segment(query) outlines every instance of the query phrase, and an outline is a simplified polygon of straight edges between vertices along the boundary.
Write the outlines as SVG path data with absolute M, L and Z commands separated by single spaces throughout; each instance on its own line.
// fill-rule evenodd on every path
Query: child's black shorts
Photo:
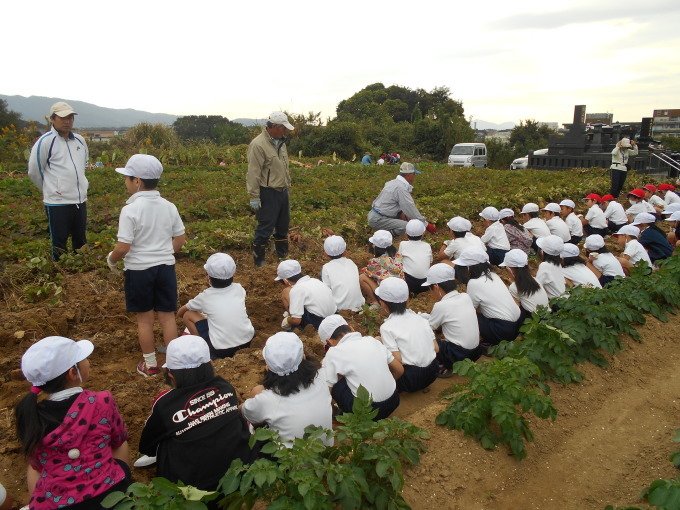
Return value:
M 144 270 L 125 270 L 125 288 L 126 312 L 140 313 L 149 311 L 170 312 L 177 312 L 177 302 L 178 298 L 176 274 L 174 265 L 161 264 Z

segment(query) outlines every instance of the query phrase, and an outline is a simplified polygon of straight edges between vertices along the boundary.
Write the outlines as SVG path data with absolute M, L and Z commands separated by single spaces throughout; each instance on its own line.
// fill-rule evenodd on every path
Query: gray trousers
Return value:
M 261 208 L 257 211 L 256 216 L 258 224 L 255 230 L 253 242 L 254 245 L 267 245 L 273 232 L 275 240 L 287 240 L 290 220 L 290 212 L 289 195 L 288 190 L 278 191 L 271 188 L 260 187 L 260 192 Z
M 374 230 L 388 230 L 395 238 L 404 234 L 406 230 L 407 221 L 396 218 L 390 218 L 382 215 L 371 209 L 367 217 L 369 226 Z

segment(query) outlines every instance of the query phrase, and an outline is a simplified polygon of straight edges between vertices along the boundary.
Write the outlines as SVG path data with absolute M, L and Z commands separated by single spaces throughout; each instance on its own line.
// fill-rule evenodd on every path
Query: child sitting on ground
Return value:
M 675 186 L 665 183 L 663 183 L 658 186 L 657 191 L 658 195 L 663 197 L 666 206 L 677 203 L 680 203 L 680 197 L 675 191 Z
M 405 281 L 398 278 L 391 277 L 382 281 L 375 293 L 378 297 L 385 313 L 390 314 L 380 327 L 381 341 L 397 360 L 403 365 L 404 373 L 396 382 L 398 392 L 414 392 L 428 387 L 437 377 L 439 365 L 436 359 L 436 352 L 438 348 L 435 337 L 427 319 L 420 316 L 411 310 L 407 309 L 409 290 Z
M 515 301 L 520 307 L 521 316 L 520 321 L 521 324 L 535 312 L 539 306 L 548 307 L 548 298 L 547 294 L 541 285 L 531 274 L 528 265 L 528 257 L 526 253 L 520 250 L 515 249 L 507 253 L 501 266 L 506 268 L 509 275 L 513 281 L 510 285 L 508 289 Z
M 624 225 L 615 235 L 618 239 L 620 248 L 624 249 L 622 254 L 618 259 L 626 275 L 630 276 L 630 271 L 640 260 L 644 260 L 650 269 L 654 267 L 647 252 L 637 239 L 640 233 L 639 227 L 631 225 Z
M 523 227 L 531 234 L 533 239 L 532 244 L 532 248 L 536 251 L 536 239 L 550 235 L 550 230 L 544 220 L 538 217 L 539 213 L 539 206 L 534 203 L 528 203 L 523 206 L 520 214 L 524 221 Z
M 240 284 L 232 282 L 237 266 L 230 255 L 222 253 L 215 253 L 209 257 L 204 266 L 209 287 L 179 309 L 178 314 L 192 335 L 201 336 L 208 344 L 212 359 L 231 357 L 239 350 L 248 347 L 254 335 L 254 329 L 248 316 L 245 304 L 246 292 Z
M 451 233 L 452 240 L 444 241 L 439 253 L 438 260 L 446 262 L 450 261 L 458 257 L 463 250 L 468 247 L 475 246 L 485 250 L 484 244 L 479 237 L 470 232 L 472 226 L 470 221 L 460 216 L 456 216 L 449 221 L 447 225 Z
M 533 239 L 528 230 L 518 223 L 514 217 L 514 211 L 509 208 L 504 208 L 499 211 L 499 221 L 503 226 L 505 230 L 511 250 L 514 249 L 519 249 L 523 251 L 528 255 L 531 250 Z
M 630 191 L 627 195 L 630 204 L 629 208 L 624 211 L 630 223 L 632 223 L 637 215 L 641 213 L 650 213 L 654 214 L 656 212 L 653 206 L 644 199 L 646 193 L 641 189 L 637 188 Z
M 538 257 L 541 261 L 536 274 L 536 279 L 542 286 L 546 292 L 549 299 L 560 297 L 566 291 L 566 284 L 561 263 L 560 255 L 564 246 L 564 242 L 558 237 L 553 235 L 540 239 L 537 243 L 539 249 L 538 253 Z
M 656 225 L 656 215 L 648 213 L 641 213 L 636 216 L 632 225 L 636 226 L 640 229 L 640 233 L 638 240 L 646 250 L 652 263 L 665 259 L 672 256 L 674 249 L 666 237 L 665 233 Z
M 480 238 L 486 247 L 486 251 L 489 256 L 490 264 L 497 265 L 501 263 L 505 254 L 510 250 L 510 245 L 504 226 L 498 221 L 500 218 L 499 211 L 494 207 L 488 206 L 479 214 L 486 228 L 484 235 Z
M 578 286 L 587 286 L 595 288 L 602 288 L 598 278 L 600 276 L 599 272 L 594 272 L 587 267 L 586 262 L 580 255 L 580 250 L 577 246 L 566 242 L 560 255 L 562 260 L 563 272 L 566 283 L 569 287 Z
M 610 232 L 615 232 L 624 225 L 629 222 L 623 207 L 610 193 L 601 197 L 601 204 L 604 211 L 605 218 Z M 571 244 L 577 244 L 576 242 Z
M 588 268 L 597 275 L 600 283 L 604 288 L 607 285 L 617 277 L 625 278 L 625 273 L 618 259 L 613 255 L 605 245 L 605 241 L 603 237 L 597 234 L 587 237 L 584 246 L 588 254 Z
M 671 231 L 667 235 L 667 239 L 672 247 L 677 248 L 680 244 L 680 210 L 675 212 L 674 212 L 664 220 L 670 222 Z
M 406 226 L 406 234 L 409 240 L 403 241 L 399 244 L 398 252 L 402 257 L 404 278 L 411 293 L 417 294 L 426 290 L 421 286 L 424 283 L 427 271 L 432 263 L 433 258 L 431 246 L 422 240 L 423 235 L 426 227 L 424 223 L 419 220 L 410 220 Z
M 560 216 L 561 208 L 559 204 L 555 203 L 548 203 L 543 209 L 546 223 L 552 235 L 556 235 L 562 239 L 565 243 L 570 241 L 571 237 L 571 233 L 569 228 L 565 221 Z
M 644 198 L 655 210 L 657 213 L 661 213 L 665 207 L 666 204 L 662 198 L 656 194 L 657 190 L 656 186 L 652 184 L 648 184 L 641 188 L 645 194 Z
M 587 209 L 586 217 L 579 215 L 584 230 L 587 235 L 598 234 L 605 236 L 608 232 L 607 227 L 607 222 L 603 212 L 599 205 L 601 198 L 597 193 L 591 193 L 582 199 Z
M 346 310 L 359 311 L 365 302 L 359 282 L 359 272 L 355 263 L 346 256 L 346 243 L 341 236 L 334 235 L 328 237 L 324 242 L 324 252 L 331 260 L 323 266 L 321 273 L 321 279 L 331 290 L 338 310 Z
M 403 278 L 403 265 L 402 256 L 397 251 L 392 244 L 393 240 L 392 234 L 385 230 L 377 230 L 369 240 L 372 249 L 373 257 L 368 262 L 367 266 L 361 269 L 360 273 L 360 284 L 362 293 L 368 303 L 375 307 L 379 307 L 374 292 L 382 280 L 389 277 L 394 277 Z
M 310 323 L 316 330 L 324 318 L 335 313 L 337 309 L 332 292 L 329 287 L 319 280 L 303 274 L 299 262 L 291 259 L 280 262 L 277 268 L 277 276 L 274 281 L 280 281 L 284 286 L 281 295 L 281 300 L 285 311 L 281 327 L 285 330 L 292 330 L 295 326 L 303 329 Z
M 570 242 L 573 244 L 579 244 L 583 238 L 583 226 L 579 218 L 574 211 L 575 207 L 575 203 L 569 199 L 565 199 L 560 202 L 560 211 L 563 218 L 570 231 Z

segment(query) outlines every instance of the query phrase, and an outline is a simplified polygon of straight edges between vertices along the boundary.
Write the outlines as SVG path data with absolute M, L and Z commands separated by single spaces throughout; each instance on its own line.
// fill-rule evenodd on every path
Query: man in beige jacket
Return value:
M 285 144 L 287 132 L 295 129 L 283 112 L 272 112 L 263 131 L 249 144 L 247 155 L 248 167 L 246 179 L 247 189 L 250 199 L 250 206 L 255 210 L 258 223 L 254 233 L 253 244 L 254 263 L 258 267 L 264 265 L 266 249 L 270 236 L 274 234 L 277 256 L 282 259 L 288 256 L 288 233 L 290 218 L 289 191 L 291 184 L 288 155 Z

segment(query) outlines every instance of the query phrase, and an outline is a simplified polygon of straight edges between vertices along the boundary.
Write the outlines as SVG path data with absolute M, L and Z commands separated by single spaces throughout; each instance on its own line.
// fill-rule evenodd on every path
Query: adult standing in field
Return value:
M 611 179 L 610 194 L 617 198 L 623 188 L 627 175 L 627 171 L 630 169 L 629 158 L 638 155 L 638 149 L 635 141 L 628 138 L 623 138 L 618 142 L 612 152 L 612 163 L 610 167 L 610 177 Z
M 39 138 L 32 148 L 28 165 L 28 174 L 31 180 L 43 193 L 43 201 L 47 216 L 52 248 L 52 256 L 55 261 L 66 251 L 68 238 L 71 237 L 72 247 L 74 251 L 86 244 L 87 200 L 88 182 L 85 172 L 89 156 L 88 148 L 84 138 L 72 131 L 76 113 L 70 105 L 64 102 L 56 102 L 50 109 L 51 130 Z
M 386 183 L 377 198 L 373 201 L 371 210 L 367 215 L 368 222 L 373 230 L 388 230 L 394 238 L 404 234 L 409 220 L 416 219 L 425 224 L 428 231 L 432 232 L 436 231 L 434 225 L 428 223 L 420 213 L 411 195 L 415 176 L 420 173 L 413 164 L 405 162 L 401 164 L 399 175 Z
M 288 256 L 288 233 L 290 218 L 289 190 L 291 183 L 287 150 L 285 145 L 287 132 L 295 129 L 283 112 L 271 113 L 263 130 L 249 145 L 247 154 L 248 168 L 246 179 L 247 192 L 250 198 L 250 205 L 255 212 L 258 223 L 254 233 L 253 244 L 254 265 L 259 267 L 264 265 L 267 245 L 273 232 L 277 256 L 282 260 Z

